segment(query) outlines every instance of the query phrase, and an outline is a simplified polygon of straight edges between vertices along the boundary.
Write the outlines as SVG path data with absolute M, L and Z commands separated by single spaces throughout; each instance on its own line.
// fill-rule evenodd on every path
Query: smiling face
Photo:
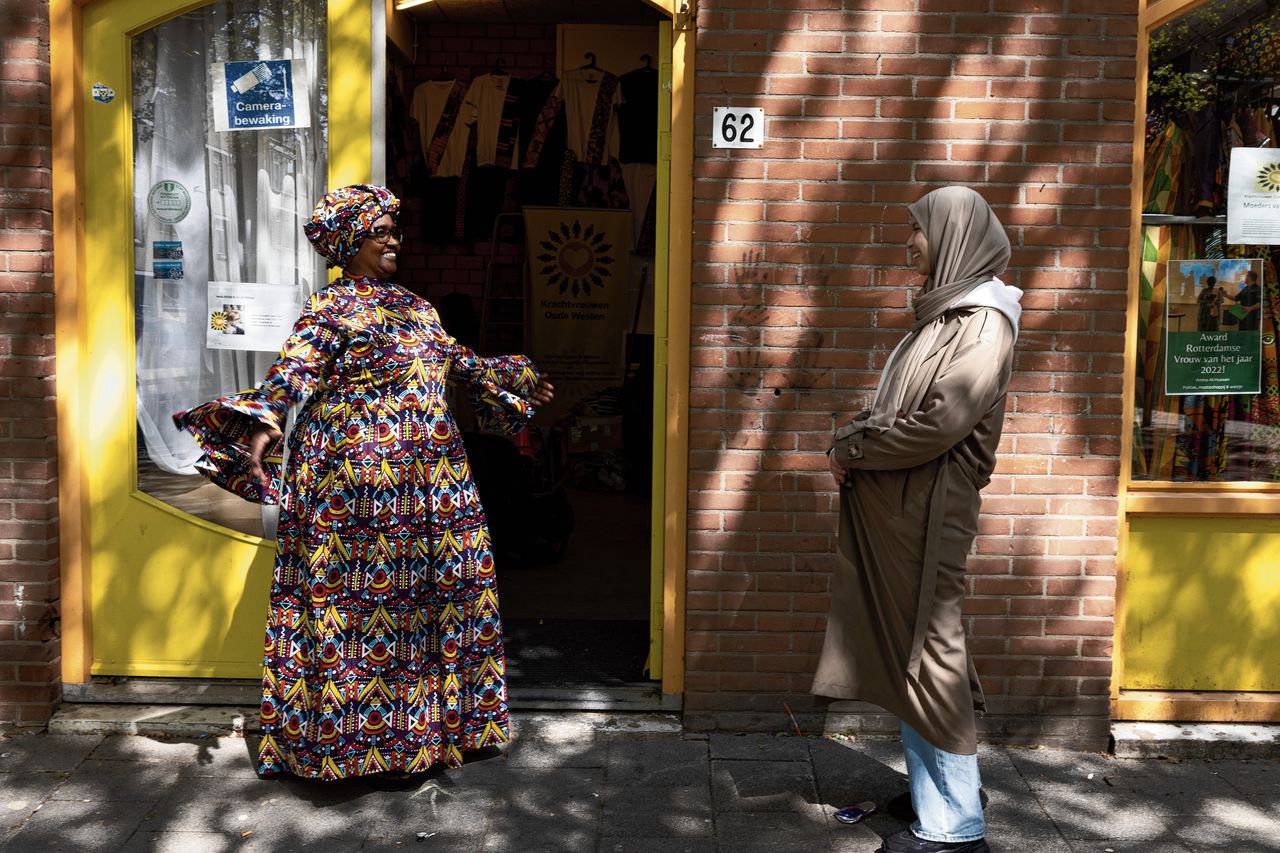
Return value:
M 345 271 L 353 275 L 387 281 L 394 275 L 397 269 L 398 251 L 401 245 L 399 237 L 389 235 L 385 242 L 371 236 L 364 239 L 357 254 L 347 266 Z M 395 229 L 396 224 L 391 215 L 385 214 L 375 221 L 369 230 Z
M 908 220 L 912 230 L 906 244 L 909 251 L 910 262 L 921 276 L 928 277 L 932 271 L 927 240 L 919 225 L 912 217 L 908 216 Z

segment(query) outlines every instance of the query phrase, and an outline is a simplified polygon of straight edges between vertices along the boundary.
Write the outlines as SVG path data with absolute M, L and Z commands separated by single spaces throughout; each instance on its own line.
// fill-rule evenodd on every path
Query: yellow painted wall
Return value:
M 1238 518 L 1132 517 L 1129 524 L 1123 690 L 1280 691 L 1280 519 Z

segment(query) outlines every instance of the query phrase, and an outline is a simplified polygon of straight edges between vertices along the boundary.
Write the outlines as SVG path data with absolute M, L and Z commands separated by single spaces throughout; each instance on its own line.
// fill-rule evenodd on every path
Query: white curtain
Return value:
M 222 395 L 253 387 L 260 381 L 276 353 L 207 349 L 206 337 L 208 281 L 223 281 L 296 286 L 304 298 L 327 281 L 323 262 L 306 241 L 300 227 L 325 189 L 327 154 L 326 9 L 324 0 L 255 0 L 251 2 L 219 2 L 163 23 L 133 39 L 135 316 L 139 452 L 167 473 L 192 475 L 199 452 L 190 436 L 172 426 L 171 413 Z M 211 68 L 215 63 L 258 59 L 305 59 L 309 85 L 311 127 L 220 132 L 214 129 Z M 148 212 L 148 192 L 158 181 L 177 181 L 191 194 L 191 211 L 177 224 L 163 224 Z M 175 280 L 154 276 L 154 246 L 157 241 L 180 241 L 184 278 Z

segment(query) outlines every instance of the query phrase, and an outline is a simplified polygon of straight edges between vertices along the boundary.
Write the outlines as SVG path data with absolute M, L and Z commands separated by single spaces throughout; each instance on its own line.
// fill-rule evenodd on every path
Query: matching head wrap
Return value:
M 330 191 L 318 203 L 309 222 L 304 225 L 304 232 L 316 251 L 325 258 L 329 267 L 344 268 L 354 259 L 375 221 L 384 215 L 396 216 L 400 207 L 400 200 L 384 186 L 357 184 Z

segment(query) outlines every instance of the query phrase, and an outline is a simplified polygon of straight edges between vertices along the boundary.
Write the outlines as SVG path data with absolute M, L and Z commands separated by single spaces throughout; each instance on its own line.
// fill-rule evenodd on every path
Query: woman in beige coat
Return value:
M 841 495 L 837 561 L 827 633 L 812 691 L 821 696 L 872 701 L 900 717 L 915 819 L 911 827 L 884 840 L 885 853 L 987 853 L 976 753 L 975 711 L 983 708 L 983 695 L 966 643 L 961 617 L 966 559 L 976 532 L 981 490 L 989 481 L 1000 436 L 1022 293 L 998 280 L 1010 257 L 1010 242 L 988 204 L 971 188 L 949 187 L 932 192 L 909 206 L 911 260 L 925 280 L 915 299 L 916 323 L 887 360 L 872 408 L 837 430 L 829 459 Z

